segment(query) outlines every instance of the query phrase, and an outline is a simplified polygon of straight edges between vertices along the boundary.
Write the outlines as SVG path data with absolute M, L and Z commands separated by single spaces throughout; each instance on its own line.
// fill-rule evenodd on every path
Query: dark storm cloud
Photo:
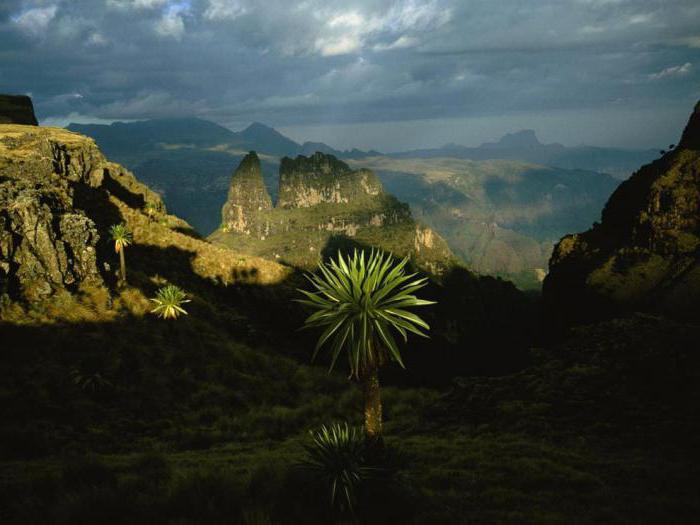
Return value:
M 258 120 L 281 126 L 328 123 L 396 121 L 446 117 L 501 116 L 523 111 L 588 110 L 688 107 L 700 96 L 700 4 L 695 0 L 485 0 L 309 1 L 196 0 L 5 0 L 0 7 L 0 92 L 28 92 L 34 96 L 40 118 L 58 121 L 71 118 L 132 119 L 191 114 L 230 124 Z

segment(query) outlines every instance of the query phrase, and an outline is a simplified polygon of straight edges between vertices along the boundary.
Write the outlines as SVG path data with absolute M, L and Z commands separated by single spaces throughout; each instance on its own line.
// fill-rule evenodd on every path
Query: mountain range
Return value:
M 378 177 L 368 169 L 352 170 L 345 162 L 319 151 L 308 157 L 282 158 L 279 169 L 279 196 L 274 205 L 264 184 L 258 155 L 251 151 L 241 162 L 232 177 L 227 200 L 222 209 L 221 227 L 209 237 L 213 241 L 246 253 L 284 262 L 300 268 L 313 269 L 325 258 L 340 249 L 377 247 L 400 257 L 409 257 L 419 269 L 436 277 L 441 277 L 459 263 L 439 234 L 414 220 L 409 207 L 385 191 Z
M 570 149 L 555 145 L 541 145 L 532 131 L 507 135 L 496 144 L 486 144 L 473 150 L 491 160 L 470 160 L 462 157 L 471 150 L 457 147 L 384 155 L 375 151 L 339 151 L 323 143 L 298 144 L 272 128 L 256 122 L 238 133 L 202 119 L 169 119 L 106 125 L 70 125 L 68 129 L 93 137 L 108 155 L 126 166 L 162 195 L 170 211 L 186 219 L 204 236 L 216 230 L 222 225 L 219 211 L 225 202 L 232 170 L 251 149 L 257 152 L 265 185 L 273 203 L 277 201 L 279 188 L 278 176 L 280 157 L 309 156 L 318 151 L 348 162 L 355 168 L 372 168 L 388 191 L 409 204 L 416 217 L 445 237 L 453 252 L 478 272 L 506 277 L 524 288 L 538 288 L 546 271 L 546 265 L 554 243 L 567 232 L 588 227 L 599 218 L 600 210 L 617 183 L 611 176 L 579 169 L 569 170 L 521 160 L 500 160 L 513 156 L 528 157 L 541 150 L 565 153 Z M 622 159 L 616 150 L 601 149 L 610 158 Z
M 591 146 L 583 146 L 568 147 L 558 143 L 546 144 L 541 143 L 533 130 L 522 130 L 517 132 L 506 134 L 498 142 L 484 143 L 477 147 L 468 147 L 455 144 L 448 144 L 440 148 L 432 149 L 421 149 L 390 154 L 397 158 L 425 158 L 446 157 L 476 160 L 500 159 L 505 160 L 516 160 L 568 169 L 580 169 L 611 174 L 619 179 L 625 179 L 641 165 L 645 164 L 658 157 L 658 150 L 637 150 Z

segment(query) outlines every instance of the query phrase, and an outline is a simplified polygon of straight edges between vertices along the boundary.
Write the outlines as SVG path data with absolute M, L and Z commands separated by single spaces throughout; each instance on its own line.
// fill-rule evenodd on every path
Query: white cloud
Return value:
M 451 20 L 452 11 L 437 0 L 422 2 L 415 0 L 402 0 L 395 3 L 388 9 L 383 12 L 368 12 L 364 13 L 357 9 L 348 11 L 322 12 L 317 11 L 314 13 L 317 19 L 326 21 L 314 43 L 314 50 L 325 56 L 343 55 L 358 52 L 367 47 L 379 51 L 412 47 L 419 42 L 414 33 L 436 30 Z
M 359 51 L 362 47 L 362 40 L 360 35 L 356 34 L 351 34 L 333 38 L 320 38 L 316 40 L 315 46 L 322 56 L 333 56 L 347 54 Z
M 403 35 L 398 38 L 392 42 L 388 44 L 381 43 L 374 46 L 372 50 L 378 51 L 382 51 L 398 49 L 403 49 L 407 48 L 414 47 L 420 43 L 418 38 Z
M 98 47 L 103 46 L 108 44 L 108 41 L 105 36 L 98 32 L 92 32 L 87 39 L 87 45 L 94 46 Z
M 452 16 L 451 10 L 435 0 L 430 1 L 404 0 L 395 4 L 383 18 L 383 26 L 387 29 L 397 32 L 418 30 L 419 31 L 424 31 L 437 28 L 448 22 Z
M 654 18 L 654 15 L 650 13 L 644 13 L 642 14 L 638 14 L 630 16 L 628 20 L 629 24 L 633 25 L 644 24 L 651 22 Z
M 152 9 L 166 5 L 168 2 L 168 0 L 107 0 L 107 5 L 113 7 L 120 9 L 127 9 L 131 8 L 136 9 Z
M 177 11 L 169 11 L 162 16 L 155 24 L 155 31 L 159 36 L 167 38 L 173 38 L 177 40 L 181 39 L 185 32 L 184 20 Z
M 686 64 L 666 68 L 656 73 L 650 74 L 649 77 L 652 80 L 656 80 L 668 77 L 672 77 L 681 76 L 688 74 L 692 68 L 692 64 L 689 62 L 684 63 Z
M 222 20 L 226 19 L 231 20 L 235 19 L 245 14 L 247 10 L 239 0 L 209 0 L 208 6 L 203 14 L 204 18 L 211 20 Z
M 25 11 L 13 18 L 13 21 L 23 30 L 34 35 L 38 35 L 45 31 L 51 22 L 55 18 L 58 7 L 55 5 L 49 5 L 51 6 L 33 8 Z

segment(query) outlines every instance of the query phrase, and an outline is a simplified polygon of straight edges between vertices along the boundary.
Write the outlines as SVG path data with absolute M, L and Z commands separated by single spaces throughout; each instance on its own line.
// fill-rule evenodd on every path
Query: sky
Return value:
M 271 125 L 298 141 L 322 141 L 339 148 L 357 147 L 393 151 L 453 143 L 476 145 L 519 129 L 534 128 L 542 141 L 638 148 L 660 148 L 676 141 L 695 103 L 700 99 L 700 0 L 267 0 L 0 0 L 0 92 L 31 94 L 41 124 L 62 126 L 70 122 L 106 122 L 166 117 L 198 116 L 237 130 L 256 120 Z

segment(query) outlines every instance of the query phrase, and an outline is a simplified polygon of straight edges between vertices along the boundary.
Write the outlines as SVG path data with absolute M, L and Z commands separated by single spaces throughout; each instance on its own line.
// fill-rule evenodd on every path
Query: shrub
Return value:
M 301 467 L 313 473 L 317 478 L 326 484 L 330 492 L 330 505 L 341 512 L 353 512 L 357 499 L 357 491 L 362 482 L 371 476 L 372 468 L 367 465 L 365 459 L 368 441 L 362 429 L 358 427 L 352 427 L 346 424 L 334 424 L 329 427 L 323 426 L 317 431 L 311 433 L 312 443 L 305 446 L 306 456 L 302 462 Z

